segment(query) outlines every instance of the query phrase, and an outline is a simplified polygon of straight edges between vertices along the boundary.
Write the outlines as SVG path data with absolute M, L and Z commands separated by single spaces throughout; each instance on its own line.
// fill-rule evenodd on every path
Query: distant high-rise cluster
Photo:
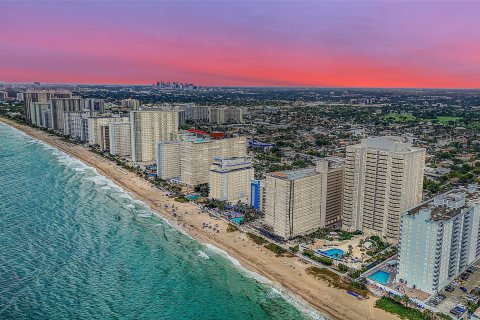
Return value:
M 197 88 L 194 84 L 189 83 L 173 82 L 167 82 L 161 81 L 156 83 L 155 87 L 162 90 L 193 90 Z

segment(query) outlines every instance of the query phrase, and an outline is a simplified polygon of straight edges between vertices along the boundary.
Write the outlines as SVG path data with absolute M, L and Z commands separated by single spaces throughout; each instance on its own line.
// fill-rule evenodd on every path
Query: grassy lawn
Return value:
M 417 118 L 410 113 L 388 113 L 385 117 L 385 118 L 390 119 L 396 122 L 404 122 L 415 121 L 416 119 Z
M 354 292 L 362 296 L 368 296 L 368 290 L 364 286 L 354 282 L 348 280 L 327 269 L 314 267 L 312 266 L 306 269 L 306 273 L 312 276 L 316 279 L 325 281 L 331 286 L 335 288 L 341 289 Z
M 397 315 L 402 319 L 415 320 L 424 320 L 429 319 L 423 315 L 420 311 L 414 309 L 408 308 L 401 304 L 389 298 L 384 297 L 376 301 L 375 307 L 383 310 L 389 313 Z
M 278 256 L 283 256 L 283 255 L 286 251 L 285 249 L 279 246 L 274 243 L 268 243 L 270 244 L 266 244 L 264 247 L 275 253 Z
M 437 116 L 437 120 L 442 124 L 449 124 L 447 123 L 451 121 L 456 122 L 461 121 L 463 119 L 462 117 L 446 116 Z
M 253 241 L 257 244 L 259 245 L 263 245 L 267 243 L 268 243 L 268 241 L 261 237 L 250 233 L 247 233 L 247 234 L 250 238 Z

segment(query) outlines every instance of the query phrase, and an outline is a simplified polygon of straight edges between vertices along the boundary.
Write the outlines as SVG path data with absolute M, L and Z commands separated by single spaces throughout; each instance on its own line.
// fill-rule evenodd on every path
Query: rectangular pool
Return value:
M 368 277 L 370 279 L 379 283 L 385 285 L 387 284 L 390 273 L 381 270 L 377 271 Z

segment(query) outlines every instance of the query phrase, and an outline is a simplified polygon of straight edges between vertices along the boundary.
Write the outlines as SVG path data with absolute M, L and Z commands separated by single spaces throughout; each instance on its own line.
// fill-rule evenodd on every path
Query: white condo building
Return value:
M 238 201 L 249 203 L 250 182 L 254 177 L 254 172 L 252 159 L 248 157 L 232 157 L 228 158 L 220 157 L 215 157 L 209 172 L 209 198 L 234 203 Z
M 344 162 L 342 158 L 324 158 L 316 163 L 316 167 L 297 170 L 269 173 L 266 177 L 265 196 L 265 216 L 267 224 L 272 228 L 274 233 L 282 238 L 287 239 L 313 232 L 319 228 L 338 223 L 341 217 L 342 209 Z
M 162 141 L 157 144 L 157 177 L 165 180 L 169 180 L 173 178 L 180 178 L 181 172 L 180 168 L 181 146 L 181 141 Z
M 208 122 L 209 120 L 209 111 L 210 107 L 206 106 L 198 106 L 190 104 L 184 104 L 179 106 L 179 108 L 185 111 L 185 118 L 187 121 L 198 122 Z
M 109 124 L 109 153 L 113 155 L 122 156 L 127 157 L 125 156 L 130 156 L 131 150 L 131 139 L 130 122 L 114 122 Z
M 131 154 L 133 162 L 154 162 L 156 159 L 157 142 L 170 140 L 171 134 L 177 132 L 179 127 L 179 115 L 178 111 L 162 110 L 150 109 L 148 110 L 130 111 L 131 145 Z
M 134 110 L 138 110 L 140 106 L 140 104 L 139 100 L 128 98 L 129 99 L 124 99 L 120 101 L 121 106 L 129 108 Z
M 238 123 L 243 123 L 243 117 L 244 113 L 243 109 L 239 108 L 231 107 L 211 107 L 209 110 L 209 122 L 215 124 Z
M 72 98 L 71 91 L 36 90 L 30 91 L 30 90 L 23 93 L 24 109 L 25 116 L 26 120 L 33 123 L 34 119 L 32 119 L 32 107 L 35 107 L 30 103 L 43 103 L 41 104 L 51 103 L 52 98 Z M 52 120 L 51 126 L 53 129 L 53 117 L 56 117 L 56 115 L 53 111 L 51 116 Z M 50 106 L 50 110 L 52 110 L 52 106 Z
M 104 113 L 105 111 L 105 104 L 104 100 L 100 99 L 92 98 L 85 98 L 84 101 L 84 110 L 95 111 L 99 113 Z
M 84 102 L 82 98 L 51 98 L 51 105 L 53 124 L 53 129 L 60 132 L 64 133 L 65 123 L 65 112 L 82 112 L 84 108 Z
M 447 192 L 402 213 L 401 229 L 399 245 L 399 263 L 396 280 L 403 283 L 408 287 L 418 289 L 427 293 L 432 294 L 439 292 L 455 278 L 465 271 L 467 267 L 476 261 L 480 256 L 480 193 L 475 186 L 470 186 L 467 191 L 458 189 Z
M 63 134 L 71 137 L 71 138 L 79 140 L 83 142 L 88 140 L 88 117 L 94 117 L 99 115 L 97 111 L 68 111 L 64 113 L 64 125 Z
M 31 123 L 42 128 L 53 129 L 53 123 L 51 107 L 51 102 L 29 102 L 29 111 L 30 119 L 29 119 Z
M 426 150 L 414 147 L 404 139 L 399 137 L 379 137 L 362 140 L 360 144 L 348 146 L 346 152 L 346 162 L 342 225 L 344 229 L 351 231 L 360 230 L 366 233 L 382 236 L 386 241 L 394 243 L 398 241 L 400 225 L 400 213 L 404 210 L 418 204 L 422 201 L 422 193 Z
M 88 118 L 88 143 L 91 145 L 98 145 L 102 151 L 106 151 L 110 144 L 109 139 L 109 127 L 110 123 L 129 123 L 129 117 L 114 117 L 100 116 L 98 117 L 94 117 Z

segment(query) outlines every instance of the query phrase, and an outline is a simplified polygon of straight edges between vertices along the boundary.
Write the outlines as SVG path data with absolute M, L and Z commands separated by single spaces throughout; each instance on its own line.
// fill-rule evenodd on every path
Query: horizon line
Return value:
M 236 86 L 232 85 L 196 85 L 196 83 L 176 81 L 165 81 L 172 83 L 182 83 L 191 84 L 197 87 L 204 88 L 280 88 L 303 89 L 362 89 L 407 90 L 480 90 L 480 87 L 468 87 L 464 88 L 444 87 L 392 87 L 346 86 L 342 87 L 338 86 L 316 86 L 288 85 L 290 86 L 277 85 L 267 86 L 256 85 L 244 86 L 240 85 Z M 156 83 L 145 84 L 123 83 L 87 83 L 65 82 L 45 82 L 37 81 L 42 85 L 75 85 L 98 86 L 102 85 L 105 86 L 135 86 L 139 87 L 152 86 L 156 86 Z M 0 81 L 1 85 L 10 84 L 15 84 L 34 85 L 35 81 L 31 82 L 18 82 Z

